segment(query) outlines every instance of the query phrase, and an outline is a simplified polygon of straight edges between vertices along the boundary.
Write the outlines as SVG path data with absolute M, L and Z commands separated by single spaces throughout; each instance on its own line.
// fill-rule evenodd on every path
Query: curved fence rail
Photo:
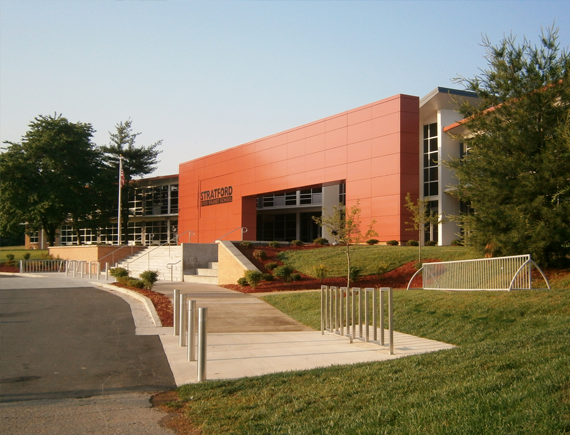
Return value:
M 551 289 L 548 280 L 542 271 L 529 255 L 515 256 L 432 263 L 424 263 L 421 269 L 413 276 L 408 285 L 408 290 L 416 275 L 421 272 L 423 281 L 422 288 L 433 290 L 472 291 L 476 290 L 504 291 L 532 289 L 532 266 L 542 275 L 548 289 Z

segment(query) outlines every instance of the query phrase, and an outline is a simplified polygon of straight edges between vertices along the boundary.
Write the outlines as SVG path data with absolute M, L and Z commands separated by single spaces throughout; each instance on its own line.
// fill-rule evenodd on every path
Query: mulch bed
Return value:
M 287 283 L 277 278 L 273 281 L 263 281 L 254 289 L 249 286 L 241 286 L 237 284 L 231 284 L 223 285 L 223 287 L 245 293 L 253 293 L 285 291 L 319 289 L 321 285 L 334 286 L 341 287 L 346 286 L 346 277 L 333 277 L 324 279 L 322 282 L 318 279 L 300 273 L 302 279 L 299 281 Z M 383 275 L 382 280 L 375 275 L 362 276 L 358 281 L 351 286 L 364 288 L 369 287 L 381 287 L 406 288 L 410 279 L 416 271 L 415 266 L 416 262 L 412 261 L 401 266 Z M 275 262 L 282 266 L 282 264 L 278 257 L 280 252 L 293 250 L 304 250 L 321 249 L 326 246 L 312 245 L 305 245 L 298 247 L 294 247 L 290 246 L 273 248 L 268 246 L 247 248 L 237 245 L 237 247 L 259 270 L 265 273 L 269 272 L 264 265 L 270 262 Z M 267 256 L 266 260 L 260 260 L 254 257 L 253 252 L 257 249 L 261 249 L 266 252 Z M 411 287 L 421 287 L 422 281 L 419 275 L 414 280 Z M 432 259 L 426 259 L 425 262 L 434 262 L 440 260 Z M 337 249 L 344 249 L 341 245 Z
M 112 285 L 130 290 L 138 293 L 150 299 L 155 307 L 155 308 L 163 326 L 167 327 L 169 326 L 173 326 L 173 308 L 172 304 L 170 300 L 166 295 L 149 290 L 126 286 L 118 283 L 113 283 Z

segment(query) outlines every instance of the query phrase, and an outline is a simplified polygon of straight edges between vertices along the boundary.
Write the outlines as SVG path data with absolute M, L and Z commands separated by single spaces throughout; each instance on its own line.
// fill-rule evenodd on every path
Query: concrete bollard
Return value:
M 197 367 L 198 381 L 201 382 L 206 380 L 207 376 L 206 366 L 207 358 L 206 352 L 207 350 L 207 335 L 206 331 L 207 319 L 207 308 L 199 308 L 198 313 L 199 313 L 198 330 L 198 358 Z
M 179 307 L 178 309 L 180 290 L 176 289 L 174 289 L 173 302 L 173 335 L 177 336 L 179 333 Z
M 187 361 L 196 361 L 196 339 L 195 341 L 196 333 L 195 329 L 196 311 L 196 301 L 191 299 L 188 303 L 188 329 L 187 345 L 188 349 L 187 354 Z

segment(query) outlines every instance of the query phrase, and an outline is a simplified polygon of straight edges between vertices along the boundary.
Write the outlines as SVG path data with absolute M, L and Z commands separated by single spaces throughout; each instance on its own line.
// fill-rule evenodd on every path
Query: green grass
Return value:
M 4 263 L 7 259 L 7 254 L 12 254 L 16 257 L 13 259 L 17 262 L 24 259 L 24 255 L 29 252 L 31 260 L 40 260 L 44 256 L 48 254 L 48 250 L 32 250 L 26 249 L 22 246 L 9 246 L 7 247 L 0 247 L 0 263 Z
M 383 362 L 333 367 L 307 371 L 283 373 L 233 381 L 215 381 L 181 387 L 179 393 L 185 404 L 186 415 L 206 434 L 485 434 L 560 434 L 570 432 L 570 290 L 559 289 L 550 291 L 478 292 L 395 291 L 395 330 L 459 345 L 456 349 Z M 304 293 L 265 296 L 265 299 L 307 325 L 319 328 L 319 293 Z
M 382 262 L 389 264 L 388 270 L 394 269 L 408 262 L 418 260 L 418 247 L 375 245 L 377 246 L 354 246 L 350 248 L 351 254 L 351 264 L 363 268 L 362 275 L 368 275 L 375 274 L 378 264 Z M 346 275 L 346 259 L 344 247 L 337 246 L 313 250 L 287 251 L 280 253 L 280 260 L 302 273 L 310 276 L 314 275 L 313 268 L 321 264 L 327 265 L 330 277 L 337 277 Z M 443 261 L 448 261 L 481 258 L 481 254 L 476 250 L 465 247 L 422 247 L 422 259 L 439 259 Z

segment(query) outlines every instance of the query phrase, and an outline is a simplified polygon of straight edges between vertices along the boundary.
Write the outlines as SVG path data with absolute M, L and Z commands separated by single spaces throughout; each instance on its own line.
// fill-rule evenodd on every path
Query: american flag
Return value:
M 121 167 L 120 176 L 120 187 L 123 187 L 125 183 L 125 177 L 123 169 Z

